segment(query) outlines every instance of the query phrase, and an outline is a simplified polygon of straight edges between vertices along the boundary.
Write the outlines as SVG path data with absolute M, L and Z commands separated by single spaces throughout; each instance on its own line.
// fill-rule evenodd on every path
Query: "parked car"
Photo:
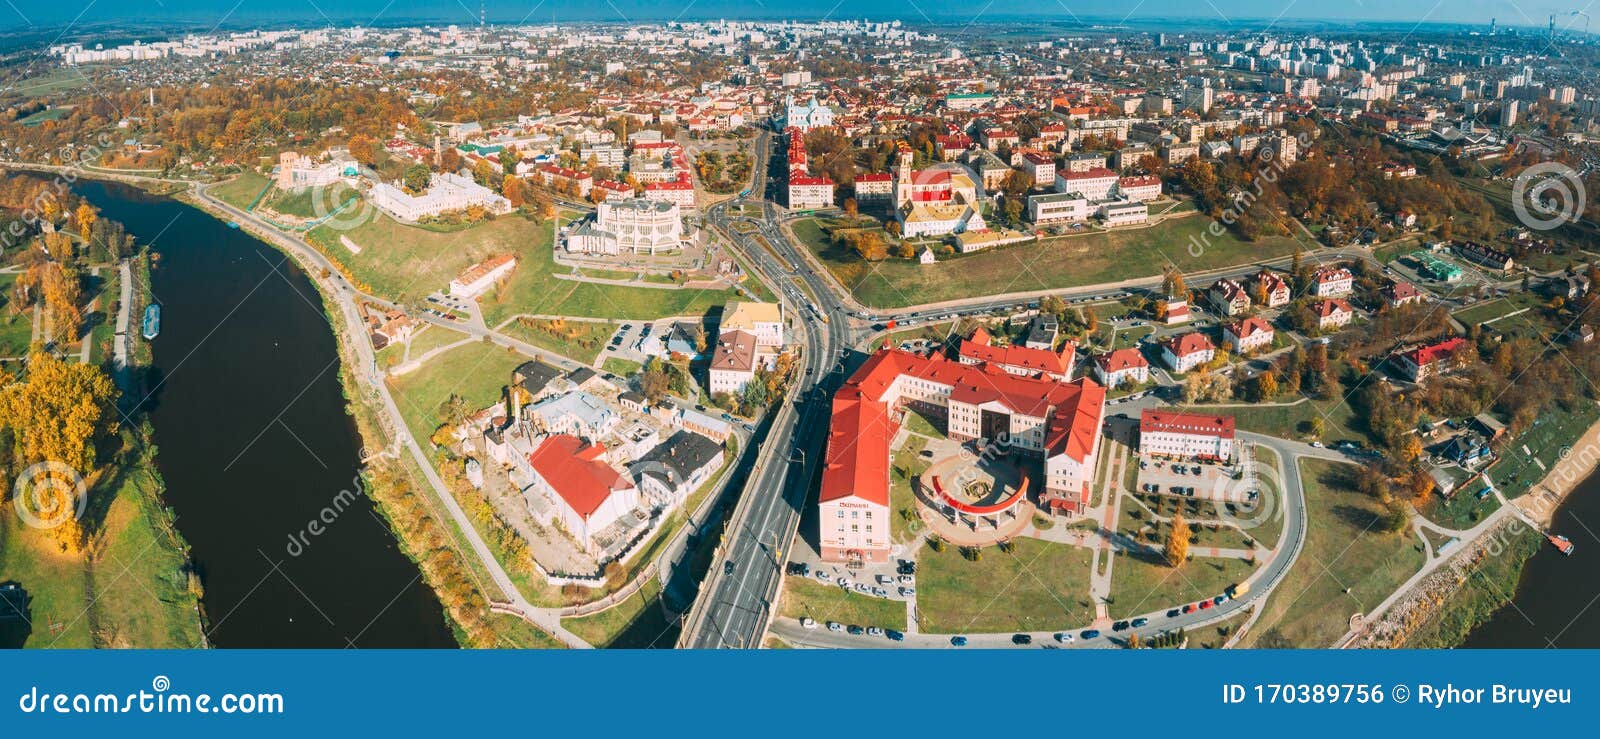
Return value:
M 1129 622 L 1125 620 L 1121 620 L 1115 622 L 1112 626 L 1113 632 L 1119 632 L 1129 628 Z
M 885 635 L 889 640 L 899 642 L 904 640 L 904 634 L 901 632 L 893 630 L 886 630 Z
M 862 635 L 865 631 L 860 625 L 847 625 L 846 630 L 848 634 L 855 635 Z
M 735 565 L 733 561 L 729 560 L 724 562 L 724 575 L 732 575 L 735 569 Z
M 1093 639 L 1100 636 L 1101 632 L 1095 629 L 1087 629 L 1080 632 L 1079 637 L 1085 640 Z
M 1012 638 L 1012 643 L 1015 645 L 1028 645 L 1032 643 L 1032 637 L 1027 634 L 1017 633 Z
M 1203 610 L 1211 608 L 1213 605 L 1212 601 L 1208 600 L 1199 602 L 1199 609 Z
M 901 574 L 897 579 L 898 582 L 902 584 L 908 585 L 914 582 L 913 576 Z
M 800 618 L 801 627 L 808 629 L 815 629 L 817 625 L 813 618 L 807 617 Z
M 1183 611 L 1179 608 L 1175 608 L 1170 610 L 1166 614 L 1168 618 L 1172 618 L 1178 616 Z
M 1148 624 L 1148 619 L 1142 617 L 1130 620 L 1130 625 L 1135 628 L 1143 627 Z
M 1186 614 L 1191 613 L 1195 610 L 1195 606 L 1192 604 L 1187 604 L 1182 607 L 1182 613 Z
M 957 635 L 959 636 L 952 636 L 950 640 L 950 645 L 957 647 L 963 647 L 967 645 L 968 641 L 967 637 Z
M 826 583 L 829 579 L 829 574 L 823 571 L 819 570 L 814 573 L 815 578 Z
M 1054 635 L 1055 640 L 1060 643 L 1069 644 L 1074 642 L 1075 638 L 1072 634 L 1064 632 L 1059 632 Z
M 873 636 L 880 636 L 884 634 L 884 630 L 879 627 L 873 626 L 867 628 L 867 634 Z
M 839 632 L 843 630 L 843 625 L 838 622 L 832 621 L 828 621 L 826 625 L 828 630 L 834 632 Z

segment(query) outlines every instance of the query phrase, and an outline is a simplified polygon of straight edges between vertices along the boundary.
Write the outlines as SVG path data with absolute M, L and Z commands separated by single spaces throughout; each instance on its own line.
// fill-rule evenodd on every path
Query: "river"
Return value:
M 164 313 L 142 409 L 150 413 L 166 495 L 204 581 L 208 636 L 215 646 L 248 648 L 451 647 L 456 645 L 440 604 L 358 483 L 361 442 L 353 420 L 345 414 L 336 342 L 312 282 L 285 254 L 189 205 L 118 184 L 83 181 L 76 190 L 160 256 L 151 284 Z
M 1511 604 L 1503 607 L 1470 634 L 1461 646 L 1469 648 L 1599 648 L 1600 646 L 1600 580 L 1594 574 L 1600 566 L 1600 500 L 1600 474 L 1585 479 L 1567 498 L 1554 517 L 1551 532 L 1568 536 L 1576 546 L 1571 556 L 1563 556 L 1551 546 L 1545 545 L 1527 562 Z

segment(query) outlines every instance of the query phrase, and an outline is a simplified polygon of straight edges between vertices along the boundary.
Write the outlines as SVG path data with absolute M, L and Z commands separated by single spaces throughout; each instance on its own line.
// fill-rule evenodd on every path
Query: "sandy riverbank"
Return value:
M 1578 440 L 1561 449 L 1559 461 L 1529 493 L 1512 501 L 1528 518 L 1542 526 L 1547 526 L 1562 502 L 1584 481 L 1590 477 L 1600 465 L 1600 421 L 1588 429 Z
M 1549 526 L 1555 513 L 1568 496 L 1600 467 L 1600 422 L 1596 422 L 1578 439 L 1561 450 L 1559 461 L 1528 493 L 1510 502 L 1497 516 L 1499 520 L 1462 546 L 1433 572 L 1416 583 L 1377 620 L 1369 625 L 1347 643 L 1345 648 L 1396 648 L 1406 646 L 1411 637 L 1438 615 L 1463 587 L 1475 587 L 1467 580 L 1483 566 L 1486 557 L 1516 557 L 1520 559 L 1510 570 L 1520 574 L 1522 564 L 1542 547 L 1542 535 L 1537 538 L 1539 544 L 1517 545 L 1518 538 L 1530 535 L 1529 521 L 1541 529 Z M 1508 590 L 1515 587 L 1515 581 L 1503 586 Z

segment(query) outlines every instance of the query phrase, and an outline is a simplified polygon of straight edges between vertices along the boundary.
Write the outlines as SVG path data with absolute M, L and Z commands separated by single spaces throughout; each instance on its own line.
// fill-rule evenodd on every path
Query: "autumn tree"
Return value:
M 79 234 L 84 237 L 88 238 L 97 219 L 97 214 L 94 208 L 86 202 L 79 204 L 74 215 L 74 219 L 78 227 Z
M 1164 549 L 1165 557 L 1170 567 L 1179 567 L 1187 558 L 1192 532 L 1180 513 L 1174 516 L 1171 522 L 1171 528 Z

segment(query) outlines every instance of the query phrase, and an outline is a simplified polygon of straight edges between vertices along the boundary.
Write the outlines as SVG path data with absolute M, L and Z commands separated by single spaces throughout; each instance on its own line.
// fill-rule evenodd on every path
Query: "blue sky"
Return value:
M 944 22 L 1034 14 L 1073 18 L 1118 18 L 1132 10 L 1132 18 L 1147 20 L 1167 18 L 1208 19 L 1221 23 L 1264 18 L 1393 21 L 1404 22 L 1485 23 L 1493 16 L 1503 25 L 1543 25 L 1552 13 L 1561 27 L 1570 11 L 1585 9 L 1593 0 L 1142 0 L 1108 3 L 1102 0 L 841 0 L 497 0 L 485 0 L 490 21 L 615 20 L 786 17 L 898 18 L 910 22 L 932 19 Z M 213 24 L 226 19 L 230 25 L 264 21 L 362 23 L 424 19 L 440 22 L 472 23 L 478 15 L 479 0 L 53 0 L 0 0 L 0 28 L 56 27 L 66 23 L 97 24 L 126 19 L 149 21 L 176 20 Z

